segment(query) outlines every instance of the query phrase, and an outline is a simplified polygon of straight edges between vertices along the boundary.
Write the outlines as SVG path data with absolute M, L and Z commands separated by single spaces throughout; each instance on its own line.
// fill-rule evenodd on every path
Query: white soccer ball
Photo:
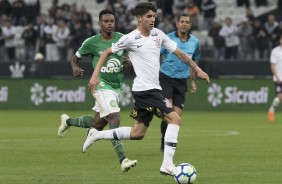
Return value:
M 197 175 L 196 169 L 190 164 L 188 163 L 180 163 L 176 168 L 175 176 L 174 177 L 175 181 L 179 184 L 193 184 L 191 183 L 195 182 Z

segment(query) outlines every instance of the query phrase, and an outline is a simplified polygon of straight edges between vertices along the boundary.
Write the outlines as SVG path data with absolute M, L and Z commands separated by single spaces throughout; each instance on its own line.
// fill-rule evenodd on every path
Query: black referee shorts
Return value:
M 169 113 L 173 111 L 171 103 L 165 98 L 161 95 L 160 90 L 154 89 L 150 90 L 144 91 L 132 91 L 132 94 L 135 101 L 135 106 L 130 115 L 133 119 L 135 119 L 140 122 L 143 122 L 147 128 L 150 124 L 154 115 L 155 115 L 160 118 L 164 118 L 164 115 Z

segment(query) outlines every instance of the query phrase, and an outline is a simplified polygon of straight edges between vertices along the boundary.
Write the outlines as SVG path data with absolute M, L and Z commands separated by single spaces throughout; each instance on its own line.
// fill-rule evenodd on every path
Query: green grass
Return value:
M 63 138 L 57 138 L 57 128 L 59 124 L 59 115 L 64 111 L 0 111 L 0 184 L 106 184 L 110 183 L 119 184 L 166 184 L 175 183 L 173 178 L 160 175 L 159 169 L 163 156 L 159 150 L 160 140 L 159 119 L 155 118 L 150 127 L 144 140 L 140 141 L 124 141 L 125 150 L 129 158 L 138 160 L 139 164 L 127 173 L 122 173 L 115 153 L 109 141 L 101 141 L 96 145 L 91 147 L 85 154 L 81 154 L 81 146 L 85 137 L 85 129 L 71 128 Z M 175 163 L 188 162 L 196 167 L 198 174 L 195 184 L 236 184 L 241 183 L 250 184 L 281 183 L 282 155 L 282 118 L 281 114 L 277 114 L 277 122 L 269 123 L 266 118 L 266 113 L 258 112 L 245 113 L 241 112 L 187 112 L 182 115 L 183 122 L 179 135 L 177 151 L 174 159 Z M 133 121 L 129 117 L 128 112 L 122 112 L 122 125 L 132 125 Z M 70 116 L 77 116 L 93 112 L 87 111 L 67 111 Z

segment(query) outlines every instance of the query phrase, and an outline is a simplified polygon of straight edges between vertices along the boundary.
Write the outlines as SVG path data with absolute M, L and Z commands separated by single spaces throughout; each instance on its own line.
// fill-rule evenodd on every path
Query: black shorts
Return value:
M 159 78 L 162 89 L 161 93 L 165 98 L 172 99 L 173 105 L 178 107 L 182 109 L 184 108 L 185 99 L 185 95 L 187 91 L 187 79 L 178 79 L 172 78 L 160 72 Z
M 275 88 L 276 94 L 281 94 L 282 92 L 282 83 L 276 83 L 275 81 L 274 85 L 275 83 Z
M 150 90 L 144 91 L 132 91 L 132 94 L 135 101 L 135 106 L 130 115 L 133 119 L 135 119 L 140 122 L 143 122 L 147 128 L 150 124 L 154 115 L 155 115 L 160 118 L 164 118 L 164 115 L 169 113 L 173 111 L 171 103 L 165 98 L 161 95 L 160 90 L 154 89 Z

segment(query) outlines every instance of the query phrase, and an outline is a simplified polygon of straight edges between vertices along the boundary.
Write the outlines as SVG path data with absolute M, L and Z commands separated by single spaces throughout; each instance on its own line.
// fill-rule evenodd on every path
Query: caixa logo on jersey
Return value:
M 227 86 L 224 88 L 218 84 L 214 83 L 208 88 L 208 102 L 214 107 L 216 107 L 222 104 L 232 104 L 230 103 L 239 104 L 264 104 L 268 103 L 268 87 L 264 86 L 261 86 L 260 89 L 256 90 L 242 90 L 238 88 L 240 87 L 234 86 Z
M 78 89 L 72 90 L 64 90 L 60 89 L 56 86 L 48 86 L 44 89 L 45 88 L 41 85 L 37 83 L 35 83 L 31 88 L 30 90 L 31 94 L 31 102 L 32 102 L 37 106 L 43 103 L 53 103 L 80 102 L 85 102 L 86 94 L 86 88 L 83 86 L 79 86 Z
M 123 65 L 121 65 L 121 62 L 117 59 L 114 58 L 110 59 L 107 63 L 107 65 L 102 67 L 101 70 L 101 72 L 106 73 L 117 73 L 122 71 L 123 69 Z

